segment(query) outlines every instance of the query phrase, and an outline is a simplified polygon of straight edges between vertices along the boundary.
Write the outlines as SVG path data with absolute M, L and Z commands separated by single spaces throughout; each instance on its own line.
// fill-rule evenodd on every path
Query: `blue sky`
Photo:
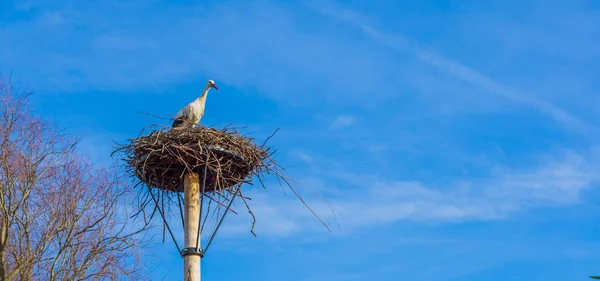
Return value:
M 33 106 L 41 115 L 83 137 L 81 150 L 99 163 L 108 162 L 112 144 L 135 136 L 144 125 L 169 123 L 138 112 L 170 117 L 199 94 L 208 79 L 214 79 L 221 90 L 209 94 L 204 124 L 220 127 L 234 121 L 260 140 L 281 127 L 271 142 L 280 152 L 278 158 L 292 176 L 319 192 L 338 210 L 337 224 L 325 205 L 305 192 L 312 205 L 332 226 L 331 234 L 291 195 L 286 196 L 276 184 L 267 190 L 249 190 L 258 220 L 255 239 L 249 232 L 251 219 L 242 215 L 229 217 L 224 228 L 203 261 L 203 280 L 470 280 L 586 280 L 589 274 L 600 274 L 600 194 L 597 171 L 600 166 L 599 125 L 600 4 L 593 1 L 338 1 L 107 1 L 94 5 L 75 0 L 5 1 L 0 2 L 0 71 L 11 74 L 36 93 Z M 171 244 L 157 245 L 147 260 L 157 280 L 181 280 L 181 260 Z

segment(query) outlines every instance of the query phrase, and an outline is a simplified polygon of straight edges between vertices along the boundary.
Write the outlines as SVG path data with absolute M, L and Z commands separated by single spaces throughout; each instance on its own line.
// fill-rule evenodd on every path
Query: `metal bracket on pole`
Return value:
M 201 257 L 201 259 L 204 255 L 201 249 L 195 248 L 193 247 L 190 247 L 182 249 L 181 253 L 180 253 L 182 257 L 183 257 L 187 255 L 197 255 Z

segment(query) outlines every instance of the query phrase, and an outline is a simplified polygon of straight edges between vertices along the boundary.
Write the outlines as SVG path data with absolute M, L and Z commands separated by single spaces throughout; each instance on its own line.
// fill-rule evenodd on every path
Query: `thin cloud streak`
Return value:
M 490 78 L 466 66 L 443 57 L 431 51 L 428 51 L 404 38 L 399 36 L 391 36 L 375 30 L 368 26 L 362 24 L 361 29 L 373 39 L 384 45 L 403 51 L 408 51 L 416 55 L 418 59 L 435 67 L 441 70 L 449 73 L 463 80 L 479 86 L 485 89 L 491 93 L 500 95 L 512 101 L 529 105 L 550 116 L 565 126 L 570 128 L 574 127 L 583 130 L 592 130 L 596 131 L 596 128 L 574 117 L 566 111 L 538 98 L 511 90 Z
M 444 57 L 441 55 L 427 49 L 410 39 L 402 36 L 386 34 L 364 23 L 366 20 L 359 13 L 346 9 L 334 8 L 334 4 L 329 1 L 325 1 L 323 5 L 317 7 L 309 3 L 306 5 L 317 11 L 342 21 L 350 23 L 359 29 L 372 39 L 382 45 L 399 51 L 412 53 L 417 58 L 421 61 L 440 70 L 451 74 L 460 79 L 483 88 L 492 93 L 503 97 L 512 101 L 530 106 L 551 117 L 569 130 L 575 129 L 583 132 L 594 133 L 599 133 L 598 128 L 578 119 L 566 111 L 546 101 L 508 88 L 496 81 L 460 63 Z

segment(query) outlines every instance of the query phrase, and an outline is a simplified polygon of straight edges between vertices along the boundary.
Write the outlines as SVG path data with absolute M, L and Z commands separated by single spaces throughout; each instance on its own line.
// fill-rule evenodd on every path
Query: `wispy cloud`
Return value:
M 312 8 L 322 13 L 327 14 L 342 21 L 349 23 L 380 44 L 398 51 L 410 53 L 423 62 L 442 71 L 449 73 L 460 79 L 478 86 L 484 89 L 491 94 L 498 95 L 511 101 L 527 105 L 532 107 L 554 119 L 565 127 L 570 130 L 575 129 L 580 131 L 598 133 L 598 128 L 574 116 L 563 109 L 533 95 L 520 91 L 512 89 L 477 71 L 459 62 L 449 59 L 438 53 L 409 38 L 399 35 L 386 33 L 368 24 L 366 18 L 357 12 L 341 8 L 330 1 L 325 1 L 323 5 L 319 5 L 307 4 Z
M 531 171 L 503 171 L 487 179 L 457 181 L 449 183 L 447 187 L 429 186 L 419 182 L 396 182 L 376 181 L 370 188 L 367 198 L 364 202 L 351 202 L 341 203 L 341 212 L 351 213 L 349 223 L 358 226 L 381 225 L 402 220 L 464 221 L 469 220 L 488 220 L 501 219 L 518 212 L 542 206 L 556 206 L 576 203 L 579 199 L 582 192 L 592 187 L 597 179 L 592 170 L 587 170 L 587 163 L 580 163 L 578 159 L 563 159 L 558 162 L 550 163 Z
M 314 159 L 312 156 L 307 153 L 300 150 L 294 150 L 293 152 L 292 150 L 292 155 L 297 158 L 303 162 L 307 164 L 309 164 L 313 163 Z
M 351 116 L 345 115 L 340 115 L 332 122 L 331 127 L 335 129 L 338 129 L 350 126 L 355 122 L 355 118 Z
M 515 102 L 526 104 L 535 108 L 545 114 L 550 116 L 568 128 L 585 129 L 585 130 L 596 129 L 585 122 L 576 118 L 564 110 L 545 101 L 524 93 L 509 89 L 503 85 L 484 75 L 466 66 L 428 50 L 402 37 L 391 36 L 376 30 L 368 26 L 362 25 L 361 29 L 372 38 L 380 43 L 399 50 L 408 51 L 414 54 L 421 60 L 439 69 L 450 73 L 454 75 L 458 78 L 477 85 L 485 89 L 492 94 L 497 94 Z
M 489 176 L 476 179 L 456 179 L 440 184 L 429 184 L 419 181 L 390 181 L 375 175 L 355 175 L 344 172 L 334 173 L 327 171 L 335 177 L 323 183 L 327 189 L 336 189 L 336 195 L 329 199 L 335 211 L 309 194 L 306 198 L 319 215 L 324 217 L 333 228 L 335 233 L 347 233 L 355 230 L 376 227 L 381 227 L 401 221 L 428 221 L 447 222 L 499 220 L 512 215 L 541 207 L 562 206 L 578 203 L 583 192 L 595 186 L 599 178 L 594 171 L 599 165 L 597 154 L 592 151 L 588 157 L 567 150 L 561 157 L 546 159 L 538 167 L 526 169 L 496 168 Z M 277 237 L 293 235 L 310 231 L 326 231 L 301 203 L 291 196 L 283 197 L 275 195 L 252 192 L 258 198 L 251 202 L 257 217 L 269 219 L 259 221 L 256 228 L 258 234 Z M 248 217 L 241 216 L 235 219 L 228 231 L 231 236 L 248 232 Z

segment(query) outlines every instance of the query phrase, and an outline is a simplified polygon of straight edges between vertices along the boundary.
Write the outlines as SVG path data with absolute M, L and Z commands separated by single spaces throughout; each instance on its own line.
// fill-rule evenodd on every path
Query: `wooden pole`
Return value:
M 184 229 L 185 233 L 184 240 L 184 248 L 195 248 L 197 239 L 200 210 L 200 187 L 198 174 L 193 173 L 189 174 L 186 174 L 184 180 Z M 184 281 L 201 281 L 200 270 L 201 256 L 193 254 L 184 255 Z

